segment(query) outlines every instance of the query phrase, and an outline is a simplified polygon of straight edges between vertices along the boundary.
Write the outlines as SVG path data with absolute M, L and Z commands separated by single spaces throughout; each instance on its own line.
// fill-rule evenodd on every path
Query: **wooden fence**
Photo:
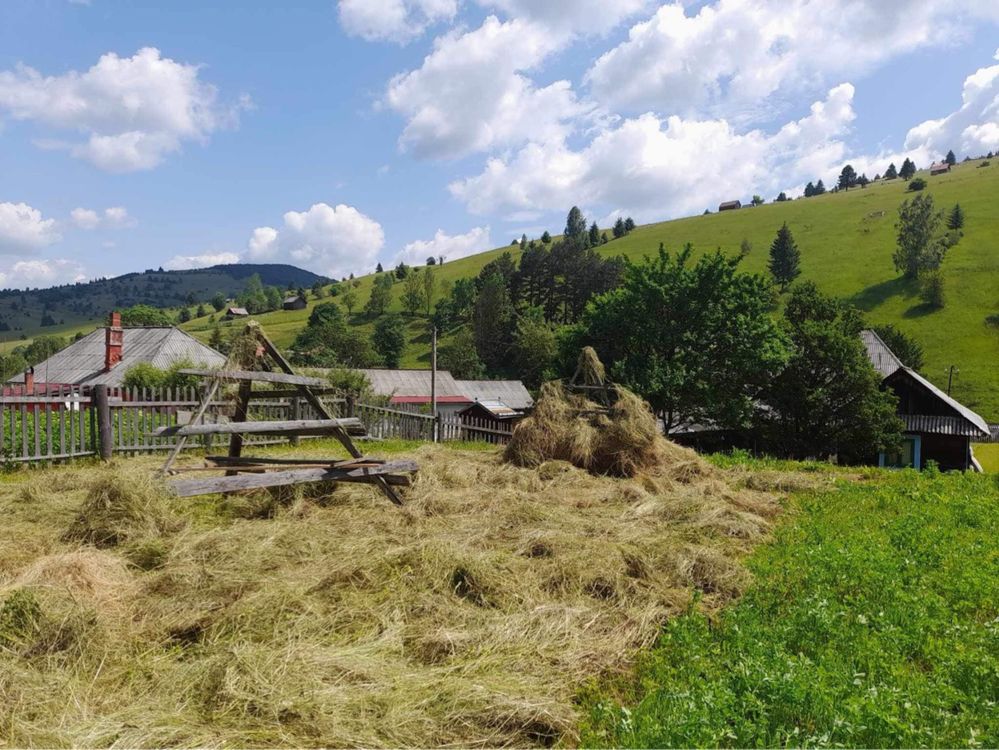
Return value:
M 45 394 L 25 395 L 0 395 L 0 462 L 50 462 L 98 454 L 101 444 L 100 423 L 90 387 L 50 387 Z M 200 403 L 199 389 L 189 388 L 142 389 L 108 388 L 109 426 L 112 452 L 133 455 L 171 449 L 177 437 L 158 437 L 151 435 L 157 428 L 187 423 Z M 335 398 L 324 398 L 325 402 L 338 417 L 356 416 L 362 420 L 369 436 L 375 439 L 400 439 L 430 442 L 436 440 L 471 440 L 502 444 L 509 440 L 513 426 L 470 417 L 463 421 L 455 415 L 434 417 L 408 410 L 362 403 L 351 403 Z M 249 417 L 256 420 L 316 419 L 319 415 L 301 398 L 277 396 L 273 399 L 253 403 Z M 223 421 L 232 416 L 234 401 L 218 397 L 210 405 L 205 419 Z M 245 445 L 283 444 L 287 438 L 247 434 Z M 212 448 L 211 437 L 189 442 L 192 448 Z

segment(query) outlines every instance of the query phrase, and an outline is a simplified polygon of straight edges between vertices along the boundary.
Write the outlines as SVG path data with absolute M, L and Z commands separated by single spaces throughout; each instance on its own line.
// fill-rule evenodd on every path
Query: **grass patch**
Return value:
M 581 735 L 590 746 L 675 747 L 710 746 L 995 747 L 999 742 L 999 484 L 993 476 L 885 473 L 876 483 L 843 483 L 838 488 L 802 495 L 790 520 L 749 561 L 756 581 L 742 599 L 715 619 L 694 611 L 669 623 L 656 646 L 643 656 L 634 678 L 591 688 L 583 698 L 589 713 Z
M 983 443 L 973 445 L 974 455 L 982 465 L 984 471 L 990 473 L 999 473 L 999 443 Z

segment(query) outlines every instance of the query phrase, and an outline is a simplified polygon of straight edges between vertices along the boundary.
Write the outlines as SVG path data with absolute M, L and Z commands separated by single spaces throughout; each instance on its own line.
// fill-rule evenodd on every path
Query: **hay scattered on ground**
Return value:
M 209 500 L 167 500 L 118 469 L 91 469 L 86 481 L 26 504 L 17 486 L 0 487 L 0 508 L 13 522 L 0 530 L 0 547 L 17 543 L 12 528 L 46 553 L 33 560 L 0 556 L 0 744 L 99 746 L 319 746 L 538 746 L 574 742 L 576 692 L 590 678 L 627 669 L 639 648 L 654 641 L 664 621 L 692 604 L 715 608 L 740 593 L 748 577 L 739 559 L 766 535 L 779 503 L 771 494 L 730 487 L 723 473 L 709 470 L 677 447 L 668 471 L 625 480 L 593 475 L 561 459 L 518 468 L 496 453 L 427 446 L 416 453 L 421 466 L 403 509 L 391 507 L 373 487 L 343 484 L 327 495 L 284 498 L 263 518 L 243 518 L 233 505 Z M 136 563 L 136 547 L 155 543 L 152 564 Z M 70 508 L 76 513 L 73 533 L 64 535 Z M 117 542 L 97 551 L 91 544 L 111 538 Z M 137 460 L 143 472 L 159 462 Z M 46 501 L 58 511 L 40 512 Z

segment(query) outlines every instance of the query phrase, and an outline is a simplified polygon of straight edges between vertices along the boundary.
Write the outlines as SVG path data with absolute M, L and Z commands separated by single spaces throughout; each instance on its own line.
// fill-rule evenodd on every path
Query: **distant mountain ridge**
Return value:
M 244 289 L 247 278 L 258 273 L 264 285 L 283 288 L 311 287 L 316 281 L 327 282 L 327 278 L 289 264 L 223 264 L 199 269 L 177 270 L 149 269 L 120 276 L 42 289 L 0 291 L 0 334 L 7 338 L 44 334 L 102 319 L 111 310 L 141 303 L 160 308 L 170 308 L 207 302 L 215 294 L 220 291 L 228 297 L 234 296 Z

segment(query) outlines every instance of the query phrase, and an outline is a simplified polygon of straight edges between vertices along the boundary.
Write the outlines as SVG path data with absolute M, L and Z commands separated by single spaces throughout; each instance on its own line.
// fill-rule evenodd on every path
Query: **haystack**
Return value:
M 568 392 L 557 380 L 543 385 L 533 414 L 517 425 L 505 452 L 505 459 L 517 465 L 532 468 L 553 460 L 565 461 L 595 474 L 628 477 L 644 474 L 685 480 L 711 474 L 711 468 L 692 451 L 672 443 L 661 436 L 656 419 L 647 403 L 634 393 L 619 385 L 606 386 L 612 402 L 606 409 L 581 395 Z M 591 348 L 590 355 L 580 355 L 580 370 L 591 375 L 604 371 Z

